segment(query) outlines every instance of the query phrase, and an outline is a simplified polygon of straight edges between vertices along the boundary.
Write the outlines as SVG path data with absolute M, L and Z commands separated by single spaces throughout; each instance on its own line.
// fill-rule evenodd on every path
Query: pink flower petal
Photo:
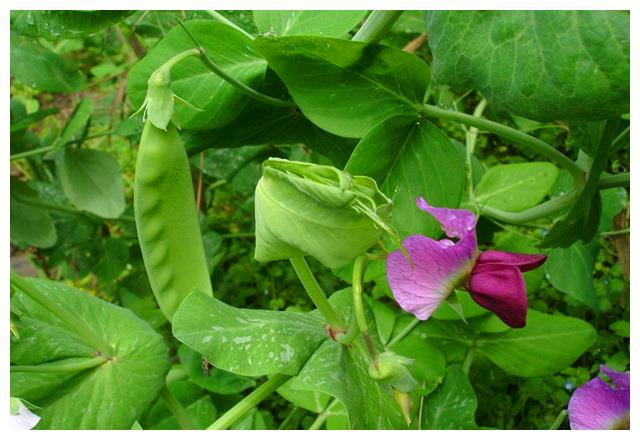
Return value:
M 526 323 L 527 301 L 526 288 L 522 274 L 516 266 L 505 264 L 487 263 L 489 264 L 476 264 L 469 280 L 469 291 L 475 302 L 493 312 L 510 327 L 519 328 L 524 327 Z
M 515 266 L 523 272 L 529 271 L 535 269 L 540 266 L 546 261 L 547 257 L 541 254 L 526 254 L 516 253 L 494 250 L 486 250 L 488 251 L 483 251 L 478 259 L 478 264 L 498 263 L 503 264 L 507 264 Z
M 616 385 L 615 390 L 601 378 L 594 378 L 576 390 L 569 401 L 568 410 L 571 429 L 577 430 L 586 429 L 629 429 L 630 389 L 622 385 L 629 384 L 629 373 L 618 373 L 601 365 L 601 371 L 612 379 Z
M 392 291 L 397 301 L 404 310 L 415 315 L 418 319 L 425 320 L 429 318 L 433 312 L 447 297 L 462 280 L 471 272 L 476 255 L 475 238 L 472 243 L 460 241 L 454 244 L 449 240 L 438 241 L 419 235 L 407 237 L 403 242 L 403 246 L 407 251 L 413 264 L 413 268 L 401 252 L 395 251 L 388 256 L 386 264 L 387 270 L 387 277 Z
M 617 389 L 630 389 L 630 372 L 619 372 L 610 368 L 605 365 L 600 365 L 600 371 L 604 374 L 610 379 Z
M 458 209 L 440 208 L 432 207 L 420 196 L 416 202 L 418 207 L 422 210 L 427 212 L 440 222 L 447 236 L 451 238 L 458 238 L 462 240 L 471 239 L 475 242 L 475 234 L 476 218 L 473 213 L 467 210 Z

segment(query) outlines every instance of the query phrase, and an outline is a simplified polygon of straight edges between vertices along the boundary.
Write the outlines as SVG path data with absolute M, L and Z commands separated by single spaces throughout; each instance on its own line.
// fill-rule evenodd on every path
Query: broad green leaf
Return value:
M 539 121 L 562 120 L 599 120 L 629 112 L 630 73 L 629 11 L 430 11 L 426 14 L 430 48 L 433 55 L 433 72 L 436 80 L 464 90 L 475 87 L 496 106 L 515 114 Z
M 240 375 L 251 376 L 279 373 L 295 375 L 324 339 L 328 337 L 323 327 L 324 321 L 313 315 L 301 313 L 243 309 L 234 308 L 216 299 L 199 292 L 194 292 L 183 301 L 174 318 L 173 325 L 174 336 L 186 345 L 200 353 L 204 354 L 215 367 Z
M 175 115 L 182 128 L 192 129 L 216 128 L 230 123 L 242 110 L 250 98 L 209 70 L 194 56 L 180 62 L 172 68 L 171 76 L 172 80 L 171 87 L 176 95 L 202 111 L 198 111 L 184 105 L 176 104 Z M 211 20 L 192 20 L 184 23 L 186 27 L 195 35 L 211 59 L 229 75 L 250 87 L 254 88 L 260 85 L 265 74 L 266 62 L 254 51 L 252 40 L 239 31 L 225 24 Z M 147 92 L 147 82 L 152 72 L 176 54 L 195 47 L 193 42 L 180 26 L 176 26 L 137 63 L 130 70 L 127 87 L 129 97 L 136 108 L 142 104 Z
M 256 46 L 286 85 L 295 102 L 310 120 L 324 130 L 344 137 L 362 137 L 378 123 L 395 115 L 410 115 L 416 117 L 421 108 L 430 75 L 427 64 L 417 57 L 397 49 L 382 46 L 330 38 L 299 36 L 284 37 L 257 37 Z
M 422 234 L 428 236 L 439 236 L 442 230 L 439 223 L 433 218 L 416 207 L 416 198 L 422 196 L 433 206 L 455 208 L 459 206 L 465 179 L 463 159 L 451 141 L 436 127 L 427 120 L 417 120 L 401 116 L 397 116 L 384 121 L 376 126 L 361 139 L 344 169 L 353 175 L 366 175 L 375 179 L 383 190 L 394 202 L 391 223 L 402 237 L 414 234 Z
M 459 319 L 453 320 L 446 320 L 430 319 L 417 325 L 410 335 L 415 335 L 438 347 L 446 357 L 448 363 L 453 362 L 461 362 L 469 348 L 475 343 L 476 336 L 470 327 Z M 405 327 L 406 323 L 416 318 L 408 315 L 404 320 L 404 324 L 398 317 L 398 324 L 394 330 L 394 333 Z
M 66 123 L 56 144 L 59 148 L 74 141 L 79 141 L 83 139 L 88 128 L 93 108 L 91 100 L 85 98 L 77 105 Z
M 57 234 L 54 222 L 47 211 L 19 201 L 13 197 L 10 197 L 10 241 L 19 245 L 27 244 L 41 248 L 48 248 L 54 245 L 57 240 Z
M 555 248 L 550 250 L 548 254 L 548 260 L 545 265 L 544 269 L 548 280 L 555 288 L 577 300 L 583 304 L 597 311 L 597 303 L 596 292 L 593 280 L 593 274 L 596 258 L 599 248 L 598 243 L 585 244 L 579 241 L 567 248 Z
M 301 390 L 291 389 L 289 385 L 290 381 L 278 388 L 277 393 L 279 394 L 287 400 L 297 406 L 316 413 L 321 413 L 326 408 L 330 398 L 327 394 L 320 393 L 313 390 Z
M 301 143 L 330 159 L 336 167 L 342 168 L 347 161 L 356 143 L 353 139 L 336 136 L 321 129 L 312 123 L 302 113 L 286 109 L 276 108 L 259 103 L 251 102 L 234 121 L 223 127 L 209 130 L 187 131 L 183 135 L 189 156 L 195 151 L 201 151 L 208 148 L 232 148 L 265 144 L 282 145 Z
M 618 215 L 627 205 L 629 198 L 627 192 L 624 188 L 612 188 L 608 189 L 602 190 L 600 192 L 602 199 L 602 210 L 598 228 L 598 232 L 610 231 L 614 228 L 613 221 L 616 215 Z
M 196 385 L 188 381 L 182 380 L 171 383 L 167 385 L 168 390 L 171 394 L 184 408 L 190 420 L 194 424 L 193 429 L 206 429 L 217 416 L 217 411 L 211 400 L 211 397 Z M 163 430 L 174 429 L 172 430 L 182 429 L 171 410 L 167 406 L 166 399 L 161 398 L 153 405 L 144 421 L 145 429 Z
M 17 36 L 12 33 L 10 43 L 10 64 L 11 76 L 32 88 L 45 92 L 51 92 L 68 93 L 78 91 L 85 87 L 85 78 L 73 65 L 52 51 L 41 45 L 38 41 L 23 37 Z
M 25 129 L 50 115 L 55 114 L 59 112 L 58 108 L 53 107 L 42 110 L 34 112 L 11 121 L 10 130 L 11 133 Z
M 478 403 L 474 390 L 467 376 L 459 364 L 453 364 L 448 367 L 444 381 L 435 392 L 426 399 L 422 416 L 424 427 L 431 430 L 450 429 L 476 429 L 475 414 Z
M 11 22 L 19 34 L 35 38 L 40 37 L 50 40 L 56 40 L 70 38 L 80 38 L 97 32 L 118 22 L 135 11 L 119 11 L 115 10 L 93 11 L 55 10 L 48 11 L 42 10 L 35 11 L 11 11 Z
M 417 10 L 405 10 L 391 28 L 391 32 L 401 33 L 418 34 L 426 31 L 425 23 L 425 11 Z
M 531 162 L 514 164 L 498 165 L 488 169 L 475 189 L 475 201 L 478 206 L 486 206 L 511 212 L 518 212 L 536 206 L 545 198 L 557 180 L 558 174 L 558 168 L 553 164 L 546 162 Z
M 120 238 L 108 237 L 100 240 L 102 251 L 102 255 L 95 272 L 102 282 L 110 282 L 116 280 L 119 275 L 125 270 L 129 261 L 129 248 L 126 241 Z
M 376 326 L 380 340 L 383 345 L 387 344 L 395 326 L 395 311 L 386 304 L 376 300 L 369 296 L 364 296 L 367 302 L 374 315 Z
M 545 314 L 529 309 L 527 315 L 527 326 L 521 329 L 512 329 L 506 332 L 490 334 L 482 334 L 476 342 L 478 351 L 483 354 L 505 371 L 516 376 L 523 377 L 541 376 L 556 373 L 569 366 L 583 354 L 596 340 L 597 334 L 594 328 L 585 321 L 570 317 Z
M 165 376 L 169 366 L 167 350 L 162 337 L 129 310 L 108 303 L 61 283 L 33 278 L 21 278 L 11 302 L 13 308 L 19 317 L 18 326 L 20 338 L 11 340 L 11 364 L 21 366 L 70 365 L 75 362 L 95 360 L 99 347 L 88 343 L 88 339 L 71 328 L 69 324 L 22 290 L 37 291 L 54 305 L 71 313 L 78 324 L 88 329 L 115 349 L 114 355 L 99 365 L 70 372 L 11 372 L 11 394 L 24 399 L 42 408 L 38 413 L 43 417 L 38 427 L 44 429 L 127 429 L 147 411 L 165 384 Z
M 568 247 L 579 239 L 585 242 L 590 242 L 597 232 L 601 211 L 601 197 L 597 187 L 601 175 L 606 168 L 612 142 L 619 133 L 621 119 L 612 119 L 602 122 L 598 145 L 594 153 L 586 182 L 581 189 L 580 195 L 567 215 L 555 224 L 545 237 L 540 246 L 547 247 Z
M 219 394 L 232 394 L 240 392 L 255 385 L 254 381 L 217 368 L 215 365 L 210 365 L 208 374 L 203 373 L 203 360 L 201 355 L 188 347 L 182 344 L 178 351 L 180 361 L 184 367 L 190 380 L 204 389 Z
M 117 218 L 123 213 L 125 206 L 122 172 L 118 163 L 113 156 L 105 152 L 89 149 L 65 149 L 63 154 L 57 163 L 57 172 L 63 189 L 69 200 L 78 208 L 105 218 Z
M 414 333 L 410 333 L 398 342 L 389 348 L 393 352 L 398 354 L 415 360 L 415 362 L 407 367 L 416 381 L 420 384 L 416 391 L 426 394 L 435 389 L 445 376 L 446 362 L 444 355 L 440 349 L 431 343 Z
M 367 11 L 345 10 L 340 11 L 322 10 L 287 10 L 283 11 L 267 10 L 255 10 L 252 15 L 260 33 L 272 32 L 278 35 L 316 35 L 326 37 L 342 37 L 357 25 L 366 15 Z

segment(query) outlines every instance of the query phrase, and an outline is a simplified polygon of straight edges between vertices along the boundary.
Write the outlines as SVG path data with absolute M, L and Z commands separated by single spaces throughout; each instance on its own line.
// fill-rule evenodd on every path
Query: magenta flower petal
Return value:
M 477 261 L 478 264 L 498 263 L 503 264 L 507 264 L 515 266 L 523 272 L 529 271 L 535 269 L 540 266 L 546 261 L 547 257 L 541 254 L 526 254 L 516 253 L 494 250 L 486 250 L 488 251 L 483 251 Z
M 401 251 L 395 251 L 388 256 L 386 264 L 388 281 L 396 300 L 404 310 L 415 315 L 418 319 L 425 320 L 429 318 L 433 312 L 447 297 L 462 280 L 467 277 L 472 268 L 476 252 L 475 247 L 461 241 L 455 244 L 446 239 L 438 241 L 419 235 L 415 235 L 407 238 L 402 242 L 411 259 L 413 268 Z
M 476 264 L 472 272 L 469 282 L 469 291 L 475 302 L 493 312 L 510 327 L 519 328 L 524 327 L 526 323 L 527 301 L 525 281 L 522 274 L 516 266 L 508 264 L 487 263 L 489 264 Z
M 611 379 L 615 386 L 614 388 L 600 378 L 595 378 L 578 388 L 573 394 L 569 402 L 568 410 L 571 429 L 577 430 L 586 429 L 629 429 L 630 421 L 630 400 L 629 373 L 620 373 L 610 369 L 605 366 L 601 366 L 601 371 Z
M 432 207 L 420 196 L 416 202 L 418 207 L 422 210 L 427 212 L 432 215 L 435 219 L 439 221 L 447 236 L 451 238 L 458 238 L 461 240 L 472 240 L 476 247 L 475 236 L 476 217 L 469 210 L 442 208 Z

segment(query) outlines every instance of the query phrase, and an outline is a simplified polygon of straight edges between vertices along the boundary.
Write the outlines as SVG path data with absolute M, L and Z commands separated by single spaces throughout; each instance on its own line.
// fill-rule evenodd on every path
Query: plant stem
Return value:
M 403 11 L 372 11 L 368 18 L 351 40 L 367 43 L 374 43 L 380 41 L 387 33 Z
M 466 134 L 466 172 L 467 184 L 469 199 L 475 206 L 474 188 L 472 160 L 478 135 L 479 129 L 476 127 L 471 127 Z M 473 113 L 473 117 L 480 117 L 489 103 L 484 98 L 476 107 Z
M 51 151 L 57 146 L 51 145 L 47 146 L 30 150 L 20 153 L 15 154 L 10 156 L 10 161 L 18 160 L 21 159 L 37 155 Z
M 291 376 L 280 374 L 276 374 L 270 378 L 230 409 L 206 429 L 213 430 L 222 430 L 227 429 L 236 421 L 244 415 L 248 411 L 257 405 L 287 381 Z
M 169 389 L 165 386 L 160 393 L 160 397 L 176 419 L 182 430 L 193 430 L 197 429 L 195 424 L 180 401 L 173 395 Z
M 212 18 L 233 28 L 244 34 L 244 35 L 253 40 L 254 38 L 252 35 L 234 23 L 216 11 L 214 10 L 206 10 L 205 12 L 209 14 Z
M 327 406 L 324 411 L 320 414 L 309 428 L 309 430 L 316 430 L 320 429 L 325 422 L 334 406 L 338 403 L 338 400 L 334 398 Z
M 362 293 L 363 289 L 362 284 L 362 276 L 367 263 L 368 263 L 368 258 L 366 255 L 362 255 L 357 257 L 354 263 L 352 284 L 353 300 L 353 304 L 355 315 L 359 330 L 364 333 L 368 330 L 362 298 Z
M 11 272 L 10 277 L 10 283 L 32 299 L 48 310 L 63 322 L 67 327 L 73 331 L 89 345 L 99 351 L 100 354 L 108 358 L 113 356 L 114 352 L 114 348 L 83 321 L 69 311 L 50 299 L 48 295 L 33 288 L 21 277 Z
M 296 406 L 294 406 L 287 416 L 281 423 L 278 427 L 277 429 L 279 430 L 283 430 L 297 412 L 299 411 L 300 407 Z
M 320 312 L 331 327 L 338 332 L 344 332 L 345 327 L 342 320 L 329 302 L 325 294 L 312 273 L 304 257 L 292 257 L 290 261 L 297 275 L 315 306 Z
M 550 427 L 549 430 L 558 430 L 566 418 L 567 414 L 568 414 L 567 410 L 562 410 L 558 415 L 557 417 Z
M 518 130 L 493 121 L 459 112 L 441 109 L 436 106 L 425 104 L 423 107 L 423 114 L 428 117 L 439 118 L 453 121 L 479 128 L 493 133 L 517 144 L 528 147 L 538 153 L 547 157 L 569 172 L 577 184 L 582 184 L 583 178 L 583 171 L 569 158 L 552 146 L 534 137 L 524 133 Z
M 579 196 L 579 192 L 574 188 L 574 189 L 562 195 L 534 207 L 518 212 L 510 212 L 486 206 L 479 206 L 480 213 L 498 220 L 514 224 L 523 224 L 531 221 L 549 216 L 570 207 Z
M 599 235 L 604 236 L 613 236 L 630 234 L 630 228 L 626 228 L 624 229 L 623 229 L 611 231 L 600 232 Z
M 179 23 L 195 44 L 199 53 L 199 57 L 202 63 L 211 71 L 217 75 L 222 79 L 238 89 L 242 93 L 255 100 L 271 106 L 287 108 L 293 108 L 296 106 L 293 102 L 283 100 L 266 95 L 248 86 L 229 75 L 223 69 L 210 59 L 204 48 L 195 37 L 181 21 Z
M 27 373 L 31 372 L 36 373 L 69 373 L 83 371 L 100 365 L 107 361 L 107 358 L 100 356 L 89 358 L 81 358 L 75 362 L 61 363 L 57 361 L 34 365 L 14 365 L 10 366 L 10 372 L 15 373 Z
M 387 344 L 387 348 L 389 348 L 394 345 L 400 341 L 409 333 L 416 327 L 416 325 L 420 323 L 421 321 L 416 318 L 412 318 L 414 319 L 401 331 Z
M 83 215 L 88 214 L 83 211 L 69 206 L 65 206 L 30 197 L 14 196 L 16 200 L 22 203 L 41 208 L 51 210 L 57 211 L 64 212 L 76 215 Z M 131 223 L 135 223 L 135 219 L 132 217 L 124 215 L 112 220 L 118 220 Z
M 462 368 L 465 374 L 468 375 L 474 358 L 475 352 L 475 346 L 471 346 L 467 351 L 465 357 L 463 361 Z
M 601 177 L 597 186 L 601 189 L 629 186 L 630 184 L 630 174 L 631 173 L 627 172 L 617 174 L 605 176 Z

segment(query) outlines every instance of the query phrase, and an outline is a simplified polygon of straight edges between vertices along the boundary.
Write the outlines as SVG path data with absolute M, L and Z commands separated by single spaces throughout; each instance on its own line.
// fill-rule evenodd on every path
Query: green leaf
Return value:
M 202 356 L 195 351 L 184 345 L 181 345 L 178 351 L 180 361 L 184 367 L 190 380 L 202 388 L 217 394 L 232 394 L 240 392 L 255 385 L 255 381 L 234 374 L 220 369 L 213 365 L 210 366 L 208 376 L 203 371 L 203 363 Z
M 74 141 L 79 141 L 84 138 L 89 125 L 93 109 L 92 101 L 85 98 L 77 105 L 66 123 L 56 144 L 58 148 Z
M 123 213 L 125 206 L 122 172 L 118 163 L 113 156 L 105 152 L 89 149 L 65 149 L 63 154 L 57 163 L 57 172 L 63 189 L 67 197 L 77 208 L 87 211 L 104 218 L 117 218 Z
M 175 115 L 183 128 L 188 129 L 218 128 L 229 123 L 243 110 L 249 98 L 205 67 L 198 58 L 191 57 L 176 64 L 171 70 L 172 90 L 176 95 L 202 111 L 198 111 L 183 105 L 175 105 Z M 262 82 L 267 64 L 254 50 L 252 40 L 239 31 L 225 24 L 212 20 L 191 20 L 184 24 L 200 42 L 210 58 L 228 74 L 248 86 L 255 88 Z M 176 26 L 146 54 L 146 56 L 131 68 L 128 78 L 127 92 L 135 107 L 140 107 L 147 93 L 147 82 L 151 74 L 159 67 L 175 55 L 186 50 L 194 48 L 194 43 L 180 26 Z
M 427 341 L 414 333 L 410 333 L 388 349 L 398 354 L 416 360 L 413 364 L 407 366 L 413 377 L 419 384 L 417 390 L 422 394 L 427 394 L 435 389 L 445 376 L 446 362 L 444 355 L 440 349 L 432 343 Z
M 54 222 L 47 211 L 16 200 L 14 197 L 10 197 L 10 241 L 19 245 L 25 244 L 35 246 L 41 248 L 49 248 L 57 242 L 57 234 Z
M 256 38 L 256 46 L 286 85 L 295 102 L 310 120 L 324 130 L 344 137 L 362 137 L 378 123 L 394 115 L 410 115 L 415 117 L 421 109 L 424 95 L 429 81 L 429 70 L 425 62 L 417 57 L 397 49 L 379 45 L 374 45 L 344 40 L 316 37 L 291 36 L 274 38 L 260 37 Z
M 560 291 L 568 295 L 594 310 L 598 310 L 598 306 L 593 278 L 593 274 L 596 258 L 599 248 L 598 243 L 585 244 L 579 241 L 567 248 L 555 248 L 550 250 L 548 254 L 548 260 L 544 267 L 547 278 L 552 285 Z
M 627 205 L 629 198 L 627 192 L 624 188 L 612 188 L 608 189 L 602 190 L 600 192 L 602 199 L 602 210 L 598 228 L 598 232 L 610 231 L 614 228 L 613 221 L 616 215 L 618 215 Z
M 278 35 L 316 35 L 326 37 L 342 37 L 357 25 L 366 15 L 367 11 L 346 10 L 342 11 L 318 10 L 300 10 L 296 11 L 292 10 L 285 11 L 263 10 L 255 10 L 253 13 L 253 18 L 260 33 L 272 32 Z
M 58 307 L 68 311 L 80 325 L 89 329 L 113 348 L 114 354 L 99 365 L 70 373 L 11 372 L 11 394 L 29 401 L 43 409 L 38 414 L 43 417 L 38 427 L 44 429 L 127 429 L 149 409 L 165 383 L 165 375 L 169 367 L 168 354 L 162 337 L 129 310 L 108 303 L 58 282 L 32 278 L 20 278 L 21 282 L 10 303 L 20 317 L 18 325 L 20 338 L 11 340 L 11 365 L 25 366 L 70 364 L 78 360 L 93 360 L 99 348 L 88 343 L 63 320 L 21 290 L 23 288 L 38 292 Z
M 369 296 L 365 296 L 365 298 L 374 315 L 376 326 L 380 340 L 383 345 L 386 345 L 393 331 L 395 324 L 395 311 L 386 304 L 376 300 Z
M 321 413 L 326 408 L 330 398 L 327 394 L 320 393 L 313 390 L 299 390 L 293 389 L 289 386 L 290 380 L 277 389 L 277 393 L 296 406 L 303 408 L 316 413 Z
M 394 24 L 390 32 L 398 33 L 419 34 L 426 31 L 425 22 L 425 10 L 405 10 Z
M 548 233 L 541 244 L 542 247 L 568 247 L 579 239 L 585 242 L 591 241 L 597 232 L 601 211 L 601 198 L 597 188 L 601 173 L 606 169 L 611 143 L 619 133 L 620 119 L 613 119 L 602 122 L 598 146 L 593 156 L 587 179 L 578 198 L 565 218 L 557 222 Z
M 301 313 L 243 309 L 234 308 L 216 299 L 199 292 L 194 292 L 185 299 L 174 316 L 173 327 L 174 336 L 186 345 L 200 353 L 204 354 L 215 367 L 240 375 L 251 376 L 280 373 L 292 375 L 297 373 L 323 340 L 327 338 L 327 334 L 323 327 L 323 320 L 314 315 Z
M 168 390 L 171 394 L 184 408 L 195 429 L 206 429 L 217 416 L 217 411 L 211 400 L 211 397 L 196 385 L 186 380 L 179 380 L 171 383 L 167 385 Z M 150 410 L 144 421 L 145 428 L 157 430 L 182 429 L 173 412 L 167 407 L 165 399 L 159 399 Z
M 471 318 L 484 315 L 490 313 L 488 310 L 478 305 L 467 292 L 455 290 L 454 292 L 461 307 L 465 318 Z M 441 320 L 460 320 L 460 316 L 455 311 L 447 302 L 443 302 L 435 311 L 432 315 L 433 318 Z
M 11 22 L 19 34 L 35 38 L 40 37 L 50 40 L 56 40 L 70 38 L 79 38 L 96 33 L 120 21 L 135 11 L 119 11 L 113 10 L 93 11 L 53 10 L 49 11 L 39 10 L 37 11 L 11 11 Z
M 41 45 L 38 41 L 27 38 L 17 36 L 12 33 L 10 44 L 10 64 L 11 76 L 32 88 L 45 92 L 71 93 L 83 89 L 85 85 L 85 78 L 74 66 L 55 53 Z
M 25 129 L 50 115 L 55 114 L 59 112 L 58 108 L 53 107 L 42 110 L 34 112 L 19 118 L 19 119 L 11 121 L 10 132 L 13 133 Z
M 129 248 L 126 241 L 120 238 L 108 237 L 100 240 L 102 251 L 102 255 L 95 272 L 102 282 L 110 282 L 116 280 L 121 273 L 125 270 L 129 261 Z
M 474 390 L 467 376 L 459 364 L 453 364 L 448 367 L 444 381 L 438 388 L 425 402 L 422 418 L 425 424 L 426 429 L 434 430 L 447 429 L 476 429 L 475 414 L 478 403 Z
M 525 163 L 498 165 L 488 169 L 475 189 L 475 201 L 478 206 L 486 206 L 511 212 L 518 212 L 536 206 L 545 198 L 557 180 L 558 174 L 558 168 L 553 164 L 546 162 L 531 162 Z
M 433 72 L 436 80 L 464 90 L 476 88 L 490 101 L 499 108 L 537 121 L 564 120 L 599 120 L 629 112 L 630 72 L 629 12 L 625 11 L 430 11 L 426 14 L 430 48 L 433 55 Z
M 417 120 L 401 116 L 397 116 L 384 121 L 373 128 L 358 144 L 344 170 L 354 175 L 366 175 L 375 179 L 381 186 L 381 190 L 393 198 L 393 212 L 391 223 L 402 237 L 412 234 L 421 234 L 429 236 L 438 236 L 441 232 L 440 223 L 416 207 L 416 198 L 422 195 L 432 206 L 457 208 L 460 202 L 465 180 L 463 159 L 451 141 L 436 127 L 426 120 Z
M 597 334 L 594 328 L 585 321 L 570 317 L 544 314 L 529 308 L 527 316 L 527 326 L 521 329 L 512 329 L 505 332 L 489 334 L 482 334 L 477 341 L 478 351 L 486 356 L 493 362 L 508 373 L 521 377 L 529 377 L 546 375 L 558 372 L 569 366 L 581 356 L 596 340 Z

